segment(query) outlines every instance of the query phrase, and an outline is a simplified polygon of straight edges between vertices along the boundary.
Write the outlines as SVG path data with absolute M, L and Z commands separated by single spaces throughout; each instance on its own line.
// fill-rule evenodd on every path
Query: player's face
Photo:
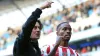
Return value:
M 71 26 L 69 24 L 65 23 L 61 24 L 61 26 L 59 27 L 58 34 L 59 36 L 63 36 L 63 40 L 65 41 L 69 41 L 71 36 Z
M 41 30 L 40 25 L 37 21 L 32 31 L 31 36 L 32 39 L 39 39 L 40 37 L 40 35 L 41 31 L 39 30 Z

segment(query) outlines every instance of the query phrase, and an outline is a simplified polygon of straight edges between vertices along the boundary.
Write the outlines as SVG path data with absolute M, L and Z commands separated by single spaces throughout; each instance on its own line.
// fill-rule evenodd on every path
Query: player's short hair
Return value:
M 59 28 L 62 24 L 66 23 L 69 24 L 69 22 L 63 22 L 59 24 L 58 25 L 56 29 L 57 32 Z

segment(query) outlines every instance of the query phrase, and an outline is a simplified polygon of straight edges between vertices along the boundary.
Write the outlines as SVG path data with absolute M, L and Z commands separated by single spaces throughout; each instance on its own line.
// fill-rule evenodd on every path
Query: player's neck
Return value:
M 62 41 L 61 40 L 60 46 L 67 47 L 68 47 L 68 42 Z

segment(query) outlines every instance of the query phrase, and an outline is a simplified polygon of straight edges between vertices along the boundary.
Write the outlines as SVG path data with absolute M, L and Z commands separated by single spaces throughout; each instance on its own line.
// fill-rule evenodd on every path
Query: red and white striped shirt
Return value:
M 79 56 L 77 52 L 71 48 L 69 47 L 65 47 L 59 46 L 56 52 L 55 56 Z M 49 52 L 53 49 L 53 45 L 47 45 L 45 46 L 41 49 L 42 53 L 41 51 L 42 55 L 43 56 L 48 56 Z

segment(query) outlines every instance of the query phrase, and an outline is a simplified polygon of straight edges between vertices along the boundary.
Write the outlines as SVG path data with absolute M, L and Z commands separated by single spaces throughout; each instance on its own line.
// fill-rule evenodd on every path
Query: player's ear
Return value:
M 56 31 L 56 35 L 58 35 L 58 31 Z

